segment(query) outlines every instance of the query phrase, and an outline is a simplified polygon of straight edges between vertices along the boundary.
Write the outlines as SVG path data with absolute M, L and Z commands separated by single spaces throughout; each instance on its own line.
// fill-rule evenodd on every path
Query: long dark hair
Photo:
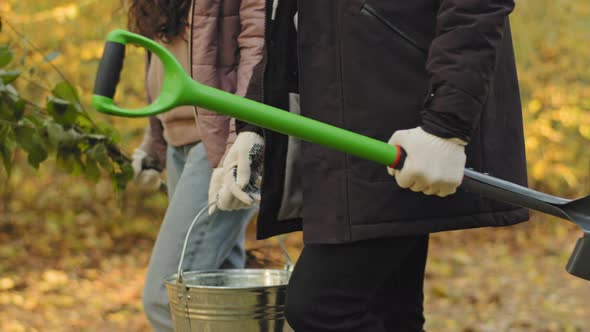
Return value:
M 188 23 L 188 14 L 191 4 L 191 0 L 130 0 L 130 6 L 128 12 L 128 28 L 132 31 L 150 38 L 157 39 L 168 42 L 178 36 L 183 36 L 185 28 Z

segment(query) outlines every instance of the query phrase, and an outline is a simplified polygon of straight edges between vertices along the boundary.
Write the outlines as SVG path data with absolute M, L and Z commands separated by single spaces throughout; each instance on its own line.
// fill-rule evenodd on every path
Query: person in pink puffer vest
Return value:
M 165 277 L 175 273 L 180 259 L 182 244 L 190 224 L 200 209 L 207 205 L 209 186 L 212 174 L 236 138 L 231 118 L 200 108 L 184 106 L 151 118 L 142 143 L 133 153 L 133 163 L 136 183 L 142 187 L 155 189 L 160 186 L 160 169 L 165 166 L 167 170 L 169 204 L 150 259 L 143 295 L 144 309 L 152 327 L 157 331 L 172 331 L 173 327 L 164 282 Z M 157 2 L 146 0 L 132 0 L 128 13 L 130 29 L 159 42 L 175 55 L 193 79 L 207 85 L 244 96 L 251 79 L 253 67 L 263 59 L 265 0 L 172 0 Z M 199 219 L 193 228 L 184 259 L 184 270 L 231 268 L 243 268 L 245 264 L 244 238 L 246 225 L 255 213 L 255 207 L 236 211 L 220 211 Z M 148 56 L 146 83 L 149 101 L 158 96 L 163 78 L 163 68 L 158 58 Z M 148 159 L 155 160 L 162 167 L 146 167 Z

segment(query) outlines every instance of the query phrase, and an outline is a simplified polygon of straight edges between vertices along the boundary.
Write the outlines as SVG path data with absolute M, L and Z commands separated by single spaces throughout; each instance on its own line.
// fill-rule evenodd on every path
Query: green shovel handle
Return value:
M 153 115 L 167 111 L 176 106 L 191 104 L 185 97 L 191 95 L 191 89 L 196 89 L 199 85 L 188 76 L 179 62 L 169 51 L 157 43 L 145 37 L 123 30 L 115 30 L 108 34 L 102 58 L 98 68 L 92 101 L 94 107 L 101 112 L 113 115 L 128 117 L 141 117 Z M 141 46 L 149 50 L 161 60 L 165 68 L 165 74 L 160 95 L 149 105 L 143 108 L 127 110 L 116 106 L 113 101 L 123 65 L 126 44 L 133 44 Z
M 400 147 L 392 146 L 384 142 L 311 119 L 210 87 L 194 81 L 185 71 L 182 66 L 168 50 L 152 40 L 124 30 L 115 30 L 108 34 L 103 56 L 98 69 L 92 101 L 94 106 L 98 111 L 113 115 L 128 117 L 136 117 L 149 116 L 167 111 L 180 105 L 190 105 L 202 107 L 268 129 L 341 151 L 388 166 L 398 168 L 403 164 L 404 153 Z M 153 103 L 143 108 L 135 109 L 123 109 L 114 104 L 113 99 L 123 64 L 126 43 L 145 47 L 161 60 L 165 73 L 160 94 Z

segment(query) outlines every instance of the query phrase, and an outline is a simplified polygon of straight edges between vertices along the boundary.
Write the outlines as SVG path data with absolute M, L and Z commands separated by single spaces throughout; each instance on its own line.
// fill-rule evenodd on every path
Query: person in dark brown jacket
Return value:
M 337 151 L 297 140 L 243 123 L 237 123 L 238 136 L 257 134 L 264 139 L 264 173 L 258 222 L 258 237 L 263 238 L 303 229 L 305 246 L 291 278 L 288 291 L 286 316 L 294 331 L 422 331 L 424 322 L 423 307 L 423 283 L 429 233 L 479 227 L 512 225 L 529 219 L 527 210 L 492 201 L 471 193 L 456 190 L 460 183 L 464 166 L 522 185 L 527 183 L 521 105 L 508 15 L 514 10 L 514 0 L 421 0 L 407 1 L 373 0 L 267 0 L 266 54 L 262 63 L 255 68 L 247 96 L 281 108 L 349 130 L 404 147 L 409 155 L 401 171 L 387 170 L 381 166 Z M 236 183 L 235 179 L 225 187 L 247 188 L 253 184 Z M 253 150 L 246 147 L 241 155 L 255 161 Z M 292 22 L 298 12 L 298 32 Z

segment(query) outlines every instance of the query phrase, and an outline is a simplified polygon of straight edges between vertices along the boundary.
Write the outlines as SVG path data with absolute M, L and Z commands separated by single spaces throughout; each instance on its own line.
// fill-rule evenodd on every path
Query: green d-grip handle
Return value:
M 168 111 L 176 106 L 190 104 L 185 97 L 191 95 L 191 90 L 198 89 L 201 85 L 194 81 L 187 75 L 182 66 L 172 54 L 159 44 L 145 37 L 123 30 L 115 30 L 108 34 L 102 58 L 97 71 L 92 101 L 94 107 L 101 112 L 113 115 L 128 117 L 145 117 Z M 164 65 L 165 71 L 161 93 L 152 103 L 145 107 L 131 110 L 121 108 L 115 105 L 113 101 L 117 85 L 118 85 L 125 55 L 125 48 L 127 44 L 135 44 L 146 48 L 158 57 Z
M 393 146 L 381 141 L 314 120 L 198 83 L 191 78 L 173 55 L 161 45 L 145 37 L 123 30 L 113 30 L 108 36 L 102 59 L 99 65 L 94 88 L 93 105 L 98 111 L 113 115 L 128 117 L 136 117 L 149 116 L 167 111 L 177 106 L 186 105 L 198 106 L 210 110 L 268 129 L 351 154 L 387 166 L 398 168 L 403 164 L 404 153 L 401 148 Z M 113 101 L 123 63 L 126 44 L 134 44 L 145 48 L 161 59 L 165 73 L 160 94 L 151 104 L 143 108 L 127 110 L 116 106 Z

